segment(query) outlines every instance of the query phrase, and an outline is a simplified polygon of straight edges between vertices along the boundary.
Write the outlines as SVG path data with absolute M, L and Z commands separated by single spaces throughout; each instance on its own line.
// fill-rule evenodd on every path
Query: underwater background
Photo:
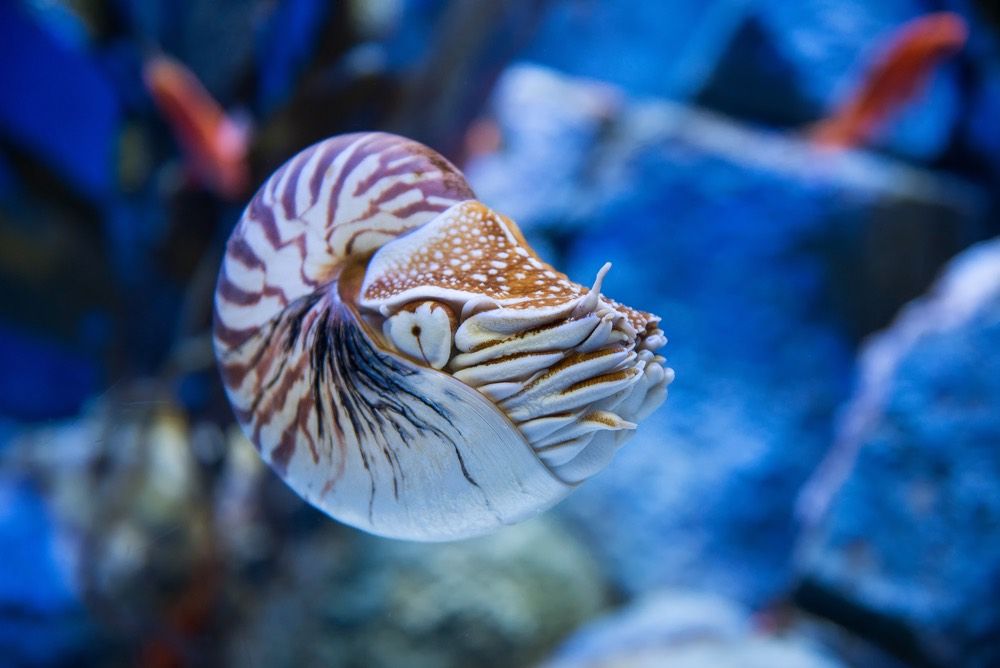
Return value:
M 0 666 L 816 666 L 1000 666 L 1000 3 L 968 0 L 489 0 L 1 0 L 0 22 Z M 268 470 L 236 426 L 217 373 L 211 345 L 212 295 L 225 241 L 253 192 L 285 160 L 320 138 L 360 130 L 387 130 L 427 143 L 461 167 L 481 200 L 515 219 L 543 258 L 584 285 L 610 259 L 605 294 L 663 316 L 667 359 L 678 374 L 667 400 L 602 472 L 545 515 L 484 538 L 445 544 L 406 543 L 369 536 L 329 519 L 302 501 Z

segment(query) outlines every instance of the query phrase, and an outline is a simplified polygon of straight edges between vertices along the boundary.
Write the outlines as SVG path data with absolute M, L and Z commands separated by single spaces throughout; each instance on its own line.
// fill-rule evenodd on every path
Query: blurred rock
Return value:
M 718 596 L 680 591 L 662 591 L 645 594 L 626 607 L 586 624 L 561 646 L 551 659 L 544 664 L 545 668 L 568 668 L 607 660 L 616 655 L 629 652 L 640 652 L 707 638 L 732 640 L 750 632 L 749 613 L 732 602 Z
M 844 665 L 795 642 L 769 638 L 750 638 L 739 641 L 700 641 L 669 649 L 656 650 L 631 656 L 614 665 L 619 668 L 655 668 L 665 666 L 676 668 L 701 668 L 709 666 L 721 668 L 771 668 L 778 666 L 785 668 L 836 668 Z
M 708 595 L 677 592 L 662 592 L 648 595 L 622 610 L 586 625 L 563 644 L 551 659 L 543 664 L 543 668 L 647 668 L 665 666 L 686 668 L 703 666 L 753 668 L 834 668 L 840 664 L 801 638 L 769 636 L 753 632 L 748 612 L 727 600 Z
M 132 385 L 92 403 L 81 418 L 28 431 L 16 438 L 5 455 L 3 467 L 39 487 L 65 544 L 75 587 L 94 605 L 137 624 L 142 623 L 140 610 L 146 610 L 157 588 L 183 578 L 195 563 L 206 558 L 212 546 L 196 461 L 189 445 L 188 421 L 167 393 L 154 383 Z
M 705 588 L 757 606 L 788 588 L 795 527 L 792 508 L 797 492 L 828 446 L 833 415 L 848 389 L 857 338 L 888 321 L 897 307 L 926 288 L 940 265 L 979 234 L 986 196 L 963 182 L 862 153 L 821 152 L 792 136 L 749 129 L 712 115 L 665 103 L 635 102 L 620 96 L 616 106 L 553 104 L 552 100 L 608 99 L 606 88 L 522 67 L 506 73 L 496 105 L 502 133 L 513 145 L 467 166 L 470 180 L 483 202 L 513 214 L 534 244 L 565 249 L 556 262 L 576 281 L 588 284 L 605 259 L 615 263 L 603 285 L 609 296 L 661 315 L 670 342 L 664 351 L 678 375 L 667 404 L 649 419 L 606 471 L 584 485 L 560 507 L 603 560 L 616 582 L 631 593 L 666 584 Z M 534 179 L 559 197 L 537 198 Z M 535 93 L 517 97 L 522 85 Z
M 54 557 L 36 540 L 23 542 L 21 559 L 6 558 L 5 564 L 24 567 L 16 579 L 25 583 L 48 579 L 46 586 L 32 587 L 36 599 L 58 585 L 65 589 L 64 597 L 76 604 L 76 615 L 89 626 L 85 646 L 72 648 L 108 665 L 152 665 L 186 656 L 210 666 L 216 664 L 214 635 L 226 618 L 217 614 L 228 590 L 247 585 L 230 577 L 248 563 L 260 559 L 261 548 L 247 540 L 260 520 L 254 517 L 260 461 L 247 465 L 248 457 L 234 452 L 221 462 L 222 476 L 214 506 L 206 491 L 208 480 L 190 443 L 209 440 L 205 426 L 195 429 L 161 383 L 126 383 L 91 403 L 79 418 L 21 432 L 0 453 L 0 490 L 7 479 L 35 490 L 52 538 Z M 71 630 L 74 620 L 67 614 L 53 622 L 53 631 Z M 33 517 L 22 504 L 13 510 L 13 519 Z M 48 565 L 54 558 L 62 579 L 55 579 Z
M 449 544 L 409 544 L 371 537 L 331 524 L 286 554 L 286 561 L 230 643 L 230 663 L 281 666 L 398 666 L 419 667 L 531 665 L 576 626 L 596 614 L 605 603 L 605 589 L 600 574 L 586 553 L 552 521 L 535 520 L 484 538 Z
M 477 188 L 477 195 L 501 208 L 506 215 L 528 227 L 543 228 L 549 237 L 564 229 L 570 230 L 585 223 L 593 203 L 585 186 L 598 175 L 591 173 L 594 156 L 612 121 L 620 112 L 625 97 L 618 88 L 598 82 L 561 78 L 550 70 L 521 65 L 507 70 L 498 83 L 492 106 L 493 120 L 501 131 L 502 151 L 480 156 L 466 167 L 466 175 Z
M 935 665 L 998 665 L 1000 657 L 1000 465 L 1000 241 L 991 241 L 970 249 L 953 262 L 929 295 L 911 304 L 890 328 L 871 341 L 862 353 L 859 386 L 843 415 L 834 449 L 800 501 L 809 528 L 802 542 L 799 566 L 816 599 L 824 593 L 841 608 L 842 622 L 924 663 Z M 857 625 L 867 616 L 882 623 Z M 892 636 L 879 632 L 896 628 Z
M 409 72 L 402 82 L 396 107 L 387 119 L 385 129 L 417 140 L 438 150 L 444 156 L 456 159 L 461 155 L 462 141 L 471 123 L 484 105 L 499 75 L 532 34 L 546 4 L 535 0 L 498 0 L 482 3 L 442 2 L 433 0 L 428 4 L 442 6 L 441 14 L 434 27 L 428 48 L 421 58 L 407 64 Z M 398 59 L 399 49 L 389 48 L 389 60 Z M 407 21 L 411 13 L 407 11 L 401 20 Z

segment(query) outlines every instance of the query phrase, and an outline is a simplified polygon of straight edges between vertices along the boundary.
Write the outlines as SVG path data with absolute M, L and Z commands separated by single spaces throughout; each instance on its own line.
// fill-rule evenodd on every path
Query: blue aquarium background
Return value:
M 0 666 L 594 666 L 987 667 L 1000 665 L 1000 8 L 991 0 L 489 0 L 3 0 L 0 11 Z M 254 189 L 291 155 L 323 137 L 360 130 L 386 130 L 421 140 L 460 165 L 481 200 L 515 219 L 542 257 L 584 284 L 610 259 L 605 294 L 662 316 L 668 361 L 677 374 L 668 399 L 603 471 L 542 517 L 477 540 L 429 545 L 378 539 L 332 521 L 303 502 L 266 468 L 236 426 L 216 371 L 211 345 L 212 294 L 225 240 Z M 164 56 L 189 69 L 244 138 L 244 190 L 222 190 L 143 72 Z M 956 52 L 928 60 L 912 54 L 894 65 L 894 79 L 873 79 L 904 24 L 940 11 L 964 21 L 968 35 Z M 815 130 L 874 82 L 875 128 L 842 146 L 823 145 Z M 889 86 L 909 76 L 919 83 L 894 96 Z

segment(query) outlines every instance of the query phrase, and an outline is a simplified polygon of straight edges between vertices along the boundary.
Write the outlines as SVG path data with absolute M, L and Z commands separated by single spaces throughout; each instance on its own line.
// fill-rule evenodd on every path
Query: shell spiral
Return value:
M 567 495 L 576 484 L 603 468 L 635 424 L 662 402 L 673 373 L 655 351 L 666 342 L 655 316 L 623 306 L 599 293 L 606 265 L 591 288 L 576 284 L 539 259 L 511 220 L 478 203 L 460 171 L 431 149 L 407 139 L 381 132 L 332 137 L 301 152 L 273 174 L 252 199 L 228 241 L 215 295 L 214 345 L 224 384 L 238 421 L 265 461 L 304 499 L 339 520 L 376 534 L 418 540 L 448 540 L 484 533 L 539 513 Z

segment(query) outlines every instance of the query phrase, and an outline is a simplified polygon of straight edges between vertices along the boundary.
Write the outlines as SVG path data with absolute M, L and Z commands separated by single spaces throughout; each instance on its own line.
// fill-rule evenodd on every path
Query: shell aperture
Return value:
M 296 155 L 260 188 L 229 240 L 216 294 L 215 347 L 227 392 L 239 422 L 266 461 L 305 499 L 338 520 L 377 534 L 419 540 L 446 540 L 484 533 L 541 512 L 568 494 L 573 486 L 602 469 L 637 423 L 663 401 L 673 374 L 656 351 L 665 341 L 657 317 L 620 305 L 599 293 L 607 264 L 590 288 L 575 283 L 539 259 L 513 222 L 478 202 L 456 168 L 430 149 L 406 139 L 380 132 L 332 137 Z

